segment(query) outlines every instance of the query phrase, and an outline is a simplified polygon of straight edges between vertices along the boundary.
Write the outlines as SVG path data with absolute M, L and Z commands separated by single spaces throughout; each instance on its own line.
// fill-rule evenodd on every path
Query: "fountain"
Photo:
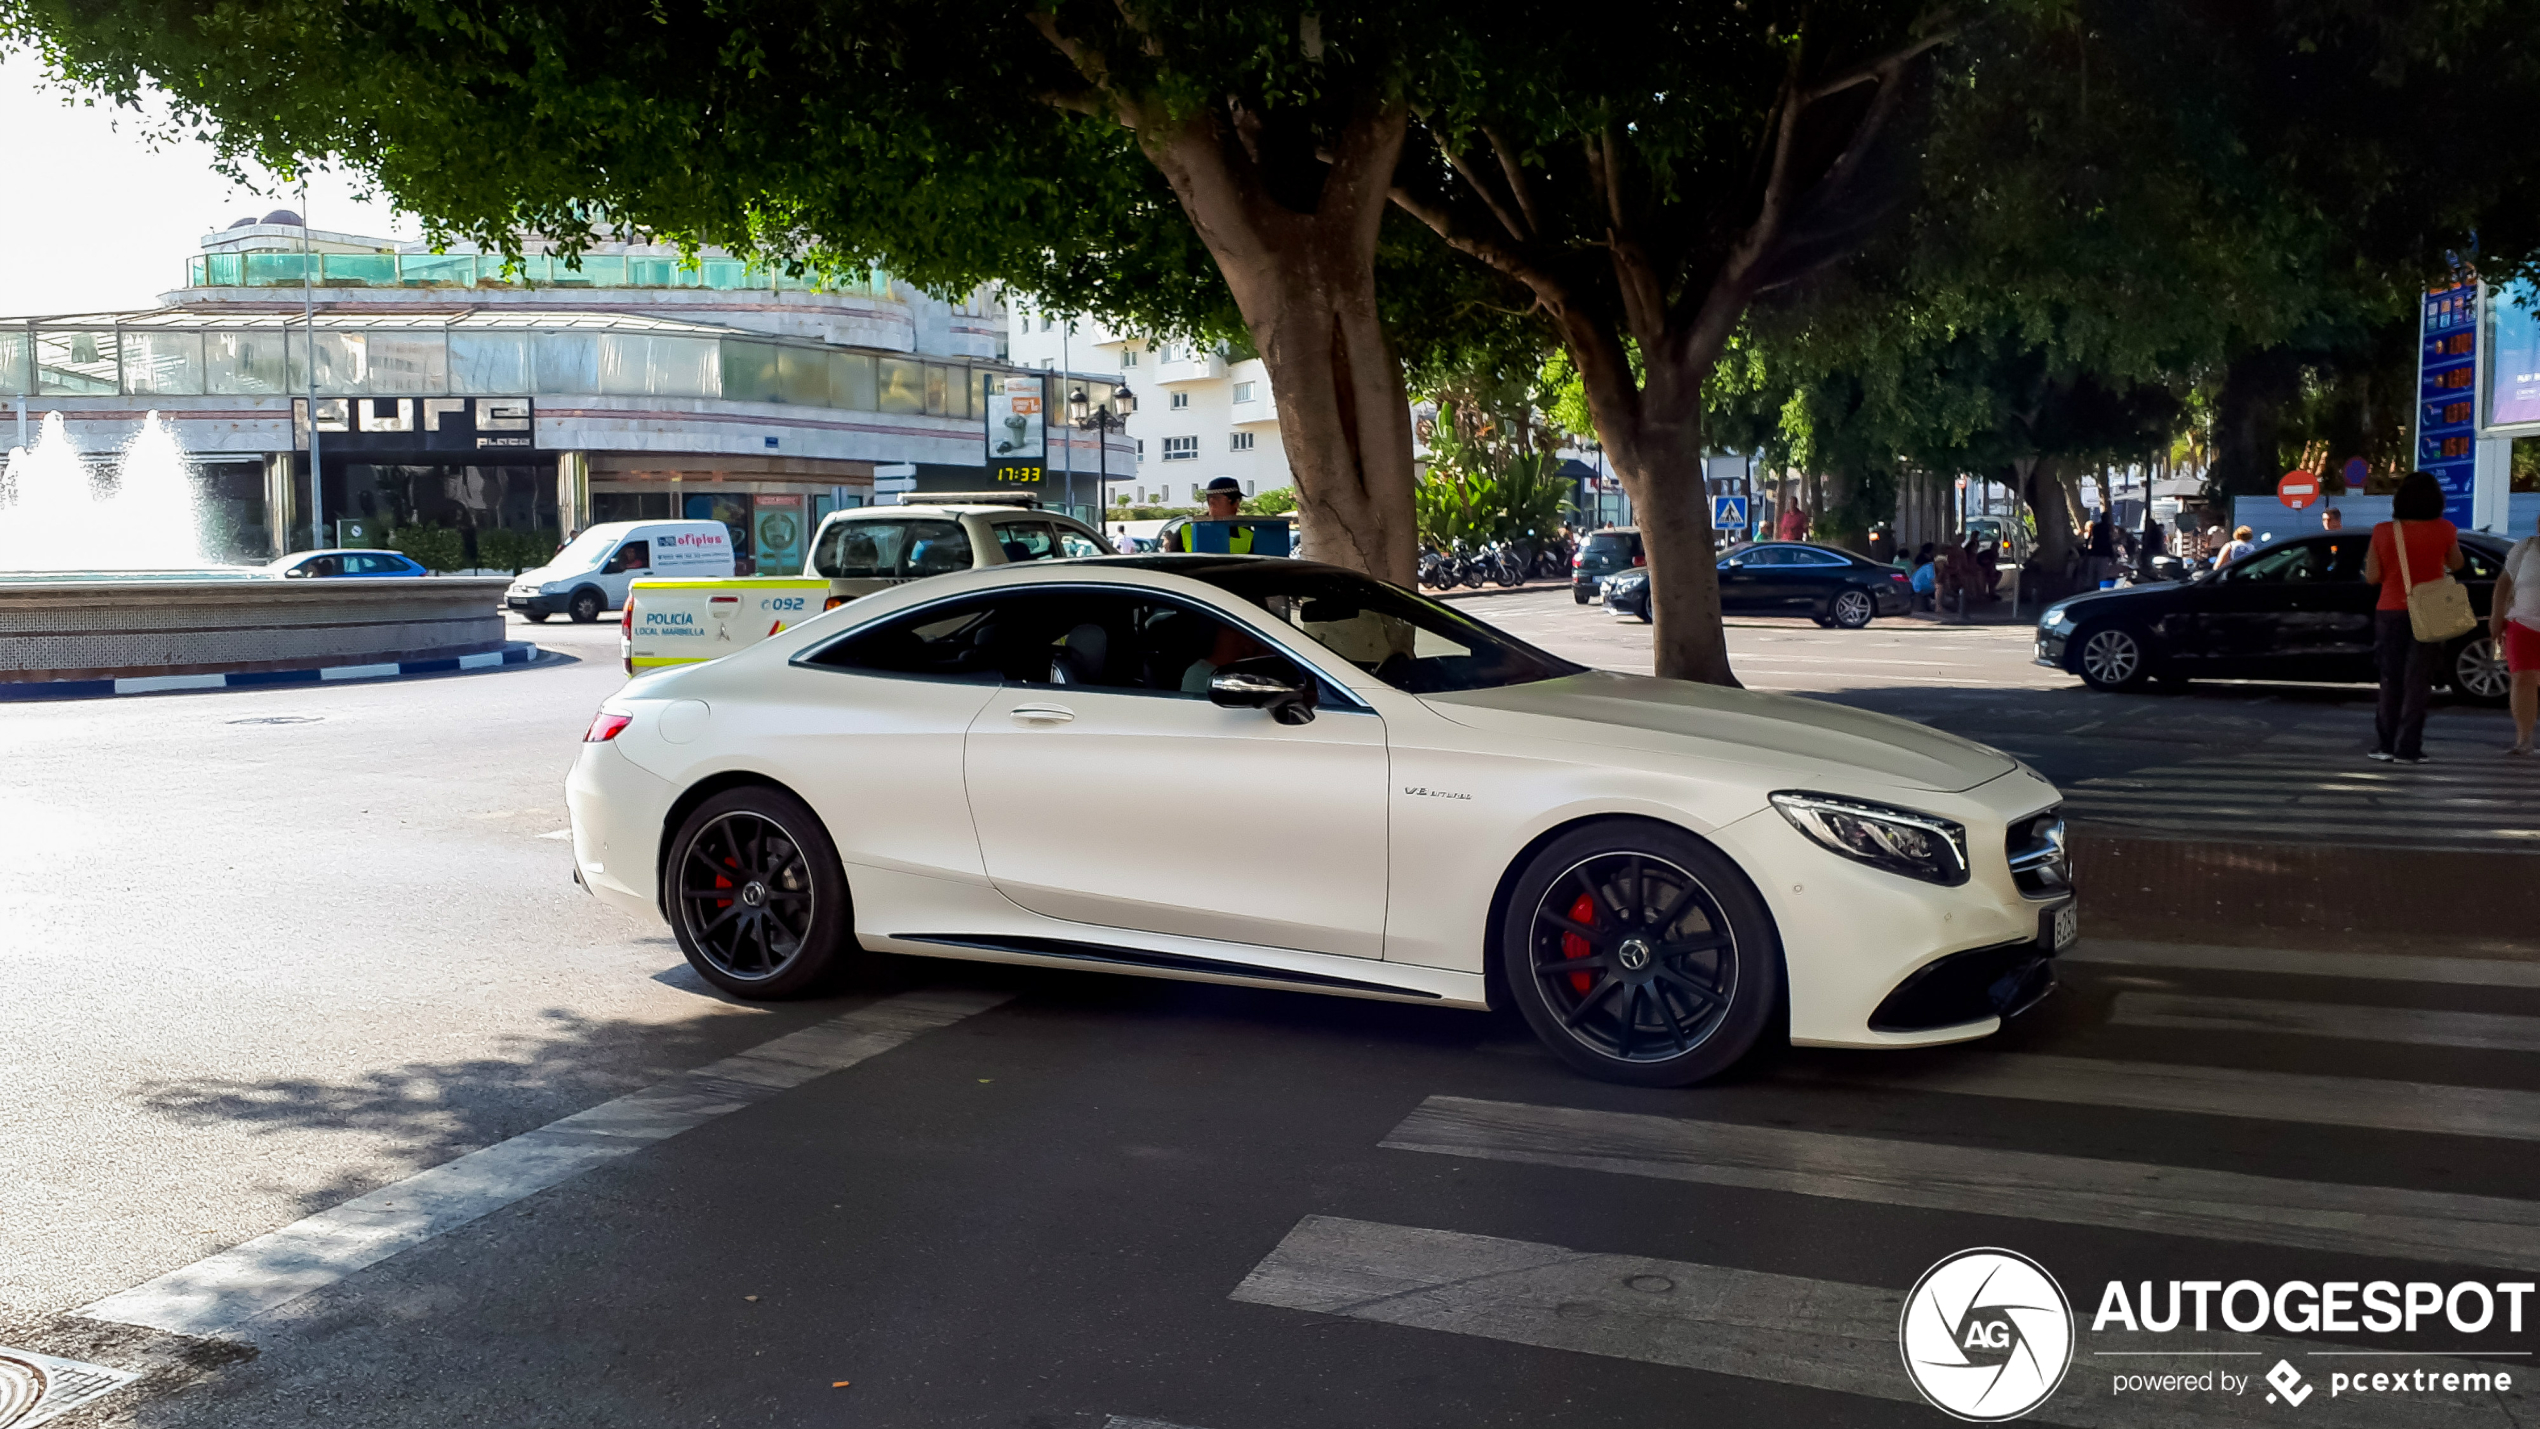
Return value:
M 34 448 L 11 448 L 0 481 L 0 699 L 48 698 L 367 677 L 514 662 L 535 653 L 532 646 L 506 646 L 498 603 L 502 579 L 278 579 L 261 566 L 215 565 L 203 556 L 195 469 L 171 429 L 154 410 L 104 470 L 93 471 L 56 412 L 46 414 Z

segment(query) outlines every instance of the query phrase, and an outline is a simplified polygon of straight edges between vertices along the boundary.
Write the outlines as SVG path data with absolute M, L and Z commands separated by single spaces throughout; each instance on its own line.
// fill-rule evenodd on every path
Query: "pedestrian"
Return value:
M 2511 681 L 2511 709 L 2517 734 L 2508 754 L 2526 756 L 2532 752 L 2535 723 L 2540 721 L 2540 536 L 2528 536 L 2510 549 L 2492 597 L 2490 627 L 2495 643 L 2505 658 Z
M 2196 553 L 2204 559 L 2210 568 L 2228 541 L 2224 529 L 2218 523 L 2210 526 L 2204 532 L 2200 548 Z
M 2324 508 L 2321 519 L 2323 531 L 2335 532 L 2343 529 L 2342 511 L 2333 506 Z
M 1806 540 L 1810 526 L 1810 517 L 1804 506 L 1794 501 L 1781 514 L 1779 521 L 1779 539 L 1786 542 L 1797 542 Z
M 2140 534 L 2138 549 L 2139 559 L 2137 567 L 2138 579 L 2147 583 L 2154 578 L 2153 560 L 2163 549 L 2163 529 L 2147 506 Z
M 1913 559 L 1914 563 L 1910 576 L 1910 587 L 1917 607 L 1936 610 L 1938 573 L 1934 542 L 1924 542 Z
M 2432 474 L 2416 470 L 2403 479 L 2393 499 L 2392 520 L 2376 524 L 2362 574 L 2382 587 L 2376 610 L 2375 652 L 2379 683 L 2375 744 L 2368 757 L 2381 762 L 2424 764 L 2423 733 L 2440 643 L 2417 640 L 2409 607 L 2409 591 L 2463 566 L 2455 525 L 2444 518 L 2445 494 Z
M 2214 561 L 2213 569 L 2218 572 L 2230 564 L 2245 557 L 2255 551 L 2256 547 L 2253 540 L 2254 533 L 2252 528 L 2244 525 L 2235 529 L 2229 542 L 2222 546 Z
M 2117 556 L 2114 524 L 2106 508 L 2102 508 L 2090 524 L 2087 538 L 2088 578 L 2094 587 L 2114 580 L 2117 569 Z

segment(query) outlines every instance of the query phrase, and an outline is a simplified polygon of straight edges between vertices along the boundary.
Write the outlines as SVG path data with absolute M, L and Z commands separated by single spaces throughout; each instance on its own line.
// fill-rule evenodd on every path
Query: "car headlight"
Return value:
M 2057 604 L 2047 608 L 2040 616 L 2040 627 L 2055 628 L 2068 624 L 2068 606 L 2064 604 Z
M 1787 791 L 1770 794 L 1770 803 L 1799 830 L 1824 847 L 1844 857 L 1908 877 L 1946 886 L 1964 884 L 1970 875 L 1964 827 L 1953 822 L 1906 810 L 1814 793 Z
M 569 583 L 560 581 L 543 584 L 538 588 L 540 593 L 547 594 L 563 593 Z

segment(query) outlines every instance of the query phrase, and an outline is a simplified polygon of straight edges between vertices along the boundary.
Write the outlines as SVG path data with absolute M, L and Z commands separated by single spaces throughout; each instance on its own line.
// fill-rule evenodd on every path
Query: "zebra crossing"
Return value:
M 1378 1150 L 1462 1166 L 1467 1189 L 1502 1165 L 1584 1177 L 1566 1204 L 1596 1206 L 1602 1177 L 1726 1188 L 1845 1204 L 1854 1225 L 1889 1208 L 1961 1213 L 2117 1234 L 2302 1252 L 2331 1274 L 2354 1261 L 2411 1263 L 2444 1283 L 2483 1274 L 2503 1284 L 2540 1278 L 2540 1200 L 2394 1184 L 2425 1136 L 2511 1154 L 2540 1137 L 2540 1093 L 2522 1086 L 2246 1069 L 2220 1054 L 2252 1036 L 2422 1049 L 2446 1071 L 2492 1066 L 2490 1081 L 2521 1082 L 2540 1043 L 2540 960 L 2313 954 L 2291 951 L 2084 943 L 2072 969 L 2121 1038 L 2082 1039 L 2075 1053 L 1972 1046 L 1934 1058 L 1796 1058 L 1766 1080 L 1776 1091 L 1825 1089 L 1830 1112 L 1852 1107 L 1851 1089 L 1878 1088 L 1892 1123 L 1874 1132 L 1815 1130 L 1785 1115 L 1762 1122 L 1444 1094 L 1423 1098 L 1378 1143 Z M 1573 1223 L 1545 1224 L 1536 1238 L 1320 1213 L 1302 1216 L 1229 1294 L 1238 1303 L 1920 1405 L 1897 1349 L 1903 1288 L 1573 1245 Z M 2535 1417 L 2527 1395 L 2540 1388 L 2540 1315 L 2517 1319 L 2513 1331 L 2393 1350 L 2350 1335 L 2201 1337 L 2196 1361 L 2089 1332 L 2096 1286 L 2067 1285 L 2079 1335 L 2071 1378 L 2029 1419 L 2074 1426 L 2282 1422 L 2287 1410 L 2267 1391 L 2130 1399 L 2111 1390 L 2111 1373 L 2234 1366 L 2243 1386 L 2280 1363 L 2306 1385 L 2359 1365 L 2489 1378 L 2504 1372 L 2515 1388 L 2354 1397 L 2304 1391 L 2300 1419 L 2325 1425 L 2520 1424 Z M 1894 1093 L 1930 1098 L 1938 1122 L 1963 1114 L 1964 1101 L 2153 1113 L 2207 1133 L 2236 1120 L 2329 1130 L 2373 1149 L 2350 1180 L 2310 1180 L 2132 1158 L 1967 1145 L 1911 1130 L 1922 1103 L 1898 1107 Z M 2203 973 L 2304 972 L 2300 987 L 2381 1000 L 2335 1002 L 2201 992 Z M 2387 1005 L 2443 1000 L 2482 1003 L 2476 1012 Z
M 2540 852 L 2540 761 L 2503 756 L 2494 742 L 2429 741 L 2430 763 L 2414 767 L 2372 762 L 2352 743 L 2301 749 L 2274 747 L 2190 759 L 2065 783 L 2066 814 L 2080 828 L 2152 838 L 2333 844 L 2360 849 Z

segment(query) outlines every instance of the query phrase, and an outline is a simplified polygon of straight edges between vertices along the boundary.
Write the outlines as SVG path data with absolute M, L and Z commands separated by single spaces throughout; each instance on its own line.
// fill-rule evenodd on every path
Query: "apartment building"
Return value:
M 1181 340 L 1153 340 L 1116 332 L 1091 319 L 1070 320 L 1034 311 L 1027 302 L 1009 305 L 1008 360 L 1019 366 L 1080 373 L 1114 373 L 1135 394 L 1136 406 L 1127 429 L 1135 450 L 1128 463 L 1113 457 L 1107 480 L 1108 504 L 1196 504 L 1200 487 L 1220 476 L 1238 480 L 1249 497 L 1291 485 L 1270 381 L 1261 361 Z M 1074 469 L 1080 480 L 1101 465 L 1089 433 L 1066 433 L 1073 440 L 1061 446 L 1055 428 L 1050 463 L 1054 471 Z

